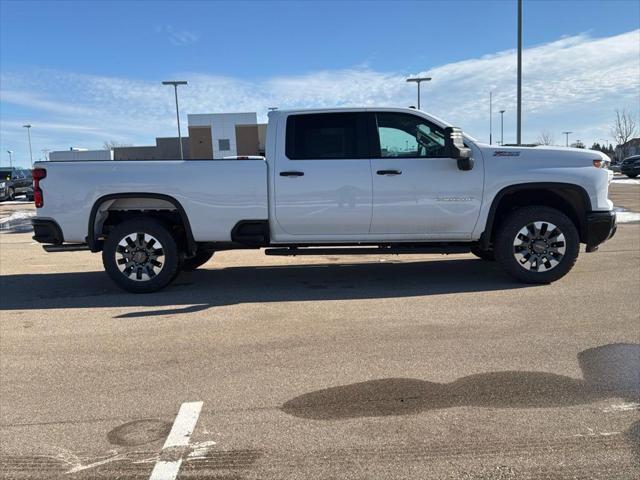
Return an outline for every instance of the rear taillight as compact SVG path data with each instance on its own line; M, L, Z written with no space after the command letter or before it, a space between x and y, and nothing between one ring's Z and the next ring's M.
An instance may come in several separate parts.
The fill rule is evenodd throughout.
M34 200L36 208L42 208L44 203L43 194L39 182L46 177L46 169L41 168L37 168L32 171L33 183Z

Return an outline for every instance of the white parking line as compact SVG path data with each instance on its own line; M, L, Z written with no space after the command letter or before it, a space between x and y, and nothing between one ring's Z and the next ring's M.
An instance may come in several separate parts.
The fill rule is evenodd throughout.
M177 447L185 447L189 445L190 438L195 428L203 403L204 402L188 402L182 404L176 417L171 430L164 444L160 458L156 463L152 472L149 480L174 480L176 479L183 460L182 455L177 451L178 457L168 461L162 460L163 454Z

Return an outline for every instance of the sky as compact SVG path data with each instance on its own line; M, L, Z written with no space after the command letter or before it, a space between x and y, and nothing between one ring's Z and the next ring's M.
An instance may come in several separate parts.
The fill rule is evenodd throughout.
M517 9L515 0L477 1L342 1L300 2L132 1L50 1L0 0L0 162L8 163L7 150L13 150L14 164L29 165L29 154L25 124L31 124L34 161L44 156L43 150L59 150L71 147L100 148L105 141L142 145L154 144L156 136L176 136L175 106L171 87L161 86L161 80L178 79L190 82L180 90L181 123L186 126L188 113L255 111L263 122L269 107L404 106L416 105L416 85L406 83L407 76L426 75L434 79L422 86L422 109L452 123L482 141L489 142L489 91L493 92L493 141L500 141L500 110L504 110L504 142L515 143ZM629 0L523 0L523 142L534 142L543 131L550 133L557 144L564 144L563 131L574 131L570 139L588 143L609 141L615 109L627 109L638 118L640 114L640 2Z

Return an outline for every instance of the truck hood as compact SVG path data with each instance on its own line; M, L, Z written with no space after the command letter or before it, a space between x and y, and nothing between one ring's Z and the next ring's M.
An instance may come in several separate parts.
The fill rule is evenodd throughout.
M594 160L602 160L609 162L610 160L608 156L601 152L593 150L565 147L538 146L534 147L516 147L512 146L498 147L492 145L482 144L476 144L481 150L486 161L499 161L505 158L512 160L520 160L539 165L576 167L583 166L592 166Z

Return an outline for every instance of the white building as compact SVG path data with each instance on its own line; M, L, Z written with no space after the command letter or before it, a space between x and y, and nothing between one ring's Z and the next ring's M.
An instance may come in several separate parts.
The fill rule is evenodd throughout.
M188 114L188 137L183 137L183 149L185 159L221 159L225 157L264 155L265 149L266 124L257 124L257 113L253 112L234 113ZM67 151L51 151L49 157L51 161L106 160L128 160L175 159L179 158L178 138L156 138L156 146L138 146L116 147L111 150L90 150L73 148Z
M222 158L227 156L248 155L257 155L260 150L264 151L264 147L260 140L264 143L264 125L257 125L257 114L253 112L245 112L241 113L189 114L188 118L189 138L191 158Z

